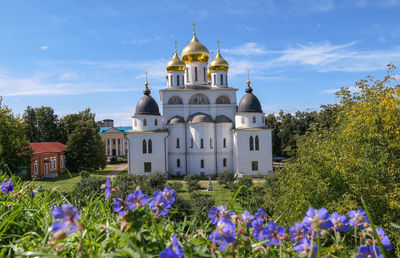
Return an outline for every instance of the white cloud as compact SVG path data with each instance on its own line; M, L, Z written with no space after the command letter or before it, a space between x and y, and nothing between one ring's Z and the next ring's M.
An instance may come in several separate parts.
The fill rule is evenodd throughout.
M263 55L268 53L264 46L257 44L259 43L253 42L249 42L235 48L227 49L222 49L222 52L234 55L243 55L247 56L252 55Z
M148 38L138 39L134 39L130 41L130 43L135 44L145 44L156 41L160 40L160 37L158 36L153 36L155 37Z
M48 46L46 45L44 45L39 48L42 50L47 50L48 48Z
M334 94L340 90L340 88L335 88L337 89L328 89L323 91L323 93L328 94ZM351 92L355 92L357 89L357 87L351 86L353 87L348 87L350 91Z
M395 74L397 75L393 75L392 78L395 80L400 80L400 74Z
M60 75L60 79L65 80L73 80L78 78L78 73L76 72L65 72Z

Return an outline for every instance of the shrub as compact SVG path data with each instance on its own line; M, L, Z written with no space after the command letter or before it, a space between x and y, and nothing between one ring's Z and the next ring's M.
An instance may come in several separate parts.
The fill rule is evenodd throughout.
M110 159L109 164L117 164L118 162L118 158L116 156L112 156Z
M166 183L166 179L164 175L160 172L156 172L149 175L147 180L148 184L152 191L154 191L158 189L162 189L164 188Z
M215 204L215 199L211 196L206 194L198 193L192 193L190 196L194 205L194 213L195 211L197 217L200 221L204 221L208 219L208 214L210 210Z
M77 183L74 187L73 191L73 195L79 200L80 199L86 199L90 196L97 196L103 193L103 190L101 189L101 185L106 183L106 178L102 177L94 177L88 176L90 177L82 177L81 181Z
M234 182L235 178L234 179L234 174L230 171L224 171L222 174L218 175L218 183L222 185L225 185L230 182Z
M82 178L86 178L90 177L90 172L86 170L82 170L81 172L80 170L79 176Z
M170 219L173 221L178 222L183 221L185 217L190 217L193 213L194 206L192 201L188 199L182 197L178 195L175 200L175 201L171 207L173 210L170 215ZM171 187L173 186L170 187L175 190L177 190Z
M180 182L172 182L168 183L169 186L177 192L181 192L183 189L183 184Z
M134 192L138 186L141 186L142 191L147 194L151 194L153 190L149 187L146 176L138 176L127 174L120 174L115 177L113 184L114 185L118 186L120 191L114 196L123 198L130 193Z
M188 186L188 191L191 192L198 190L201 188L199 182L200 180L197 175L186 175L184 178Z
M242 185L246 187L248 189L250 189L253 185L253 178L250 176L244 176L240 178L239 179L237 183L238 186L242 186Z

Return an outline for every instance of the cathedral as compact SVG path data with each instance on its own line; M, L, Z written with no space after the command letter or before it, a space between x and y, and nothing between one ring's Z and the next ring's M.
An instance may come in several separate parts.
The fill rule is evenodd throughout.
M129 173L136 175L145 175L156 172L161 172L173 176L182 176L190 174L201 176L216 176L225 171L229 171L235 174L254 176L261 176L272 172L272 141L271 130L265 126L265 117L260 102L254 93L249 79L244 95L237 105L236 96L237 88L229 87L228 80L229 63L222 57L218 46L217 56L209 63L210 55L208 49L200 42L194 31L192 39L182 51L180 58L176 49L172 58L166 65L166 71L167 87L160 90L160 99L162 106L162 115L156 102L153 98L146 79L144 94L138 102L132 120L132 130L127 131Z

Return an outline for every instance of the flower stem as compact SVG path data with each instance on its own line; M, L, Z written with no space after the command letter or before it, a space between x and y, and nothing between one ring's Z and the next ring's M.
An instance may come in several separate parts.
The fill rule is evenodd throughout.
M314 231L312 231L311 240L310 249L310 253L308 254L308 258L311 258L313 253L313 249L314 239Z
M317 232L317 249L318 247L317 252L317 257L320 258L321 256L321 246L319 232ZM312 245L311 248L313 248Z

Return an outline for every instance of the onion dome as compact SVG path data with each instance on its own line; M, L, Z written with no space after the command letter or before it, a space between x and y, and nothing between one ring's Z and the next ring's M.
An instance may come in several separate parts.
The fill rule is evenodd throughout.
M191 41L183 50L181 55L182 57L183 62L187 63L188 62L208 62L209 58L209 52L207 48L201 43L199 41L196 36L196 34L194 31L193 36L193 37Z
M157 103L152 96L150 96L151 91L150 91L148 87L148 83L147 80L145 84L146 88L144 91L144 95L138 102L136 106L135 116L138 115L154 115L158 116L160 115L159 108Z
M199 112L190 116L188 120L189 123L212 123L213 121L213 120L210 115L203 113Z
M211 71L211 72L216 71L228 71L229 67L229 65L227 61L221 56L220 51L218 48L216 57L211 61L209 67Z
M209 68L207 71L207 77L210 82L211 79L211 72Z
M178 124L185 123L184 118L180 116L174 116L174 117L170 119L169 124Z
M260 102L256 96L252 93L254 91L253 90L250 86L250 80L247 81L248 86L245 91L246 93L241 99L239 103L237 111L240 112L248 112L263 113L262 108Z
M186 67L185 63L180 59L178 55L176 49L172 58L167 64L166 68L168 72L172 71L176 71L183 72L185 71Z

